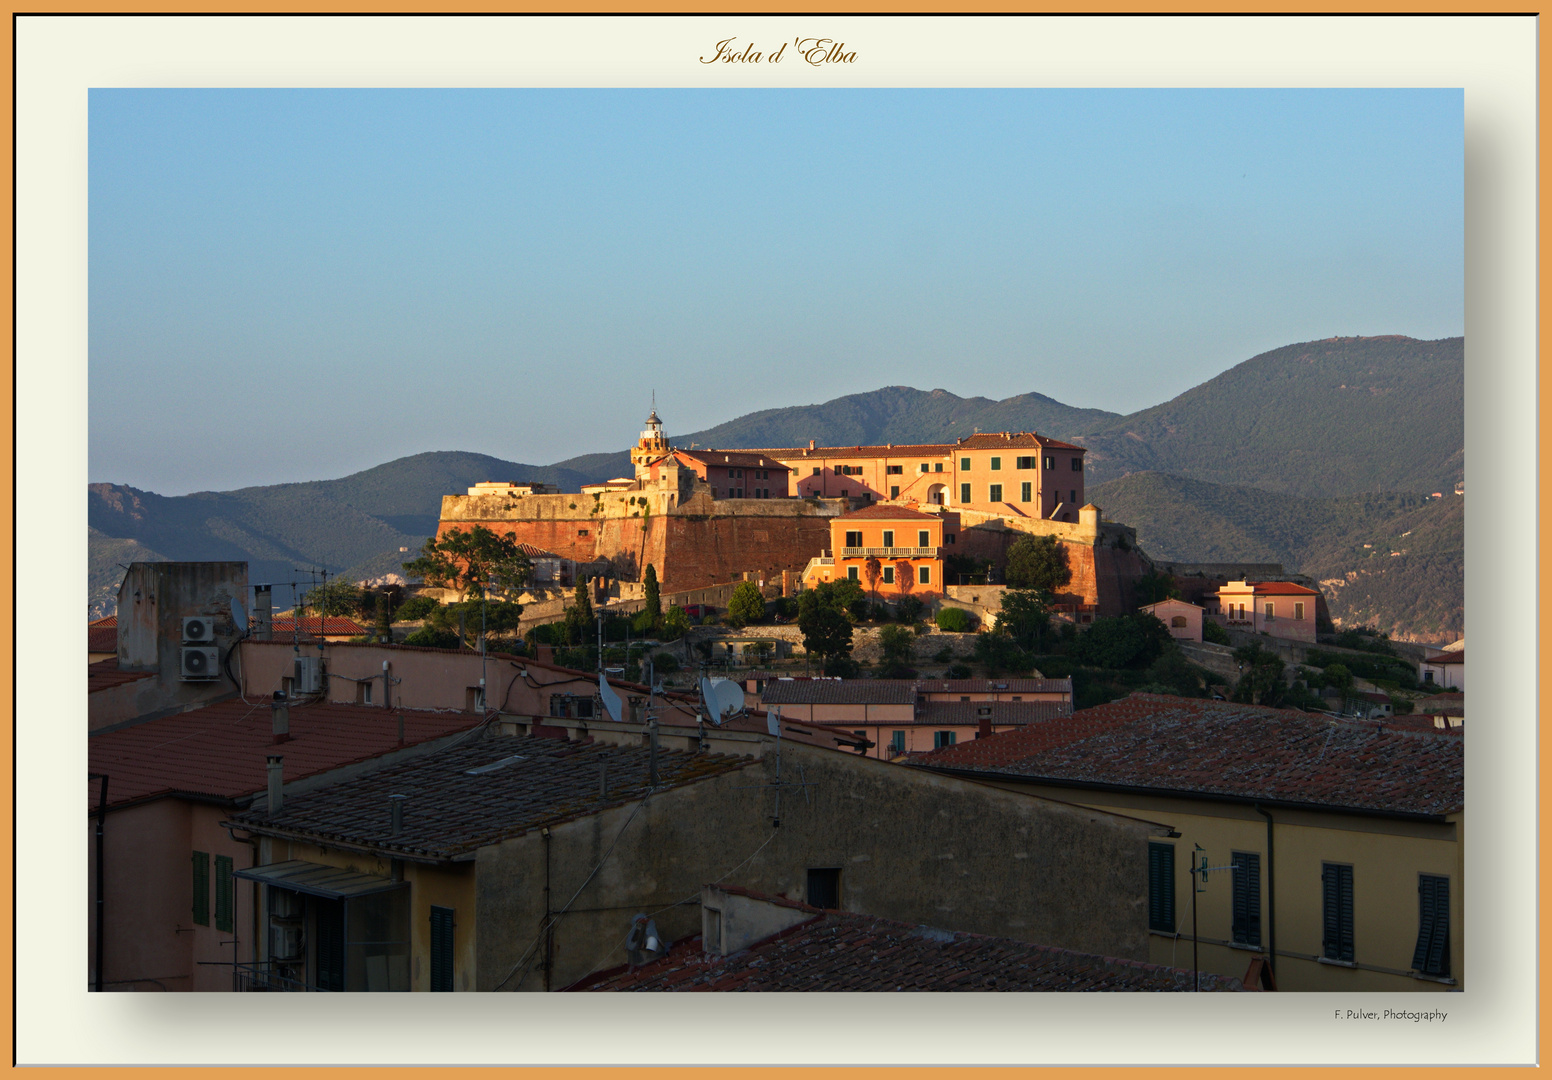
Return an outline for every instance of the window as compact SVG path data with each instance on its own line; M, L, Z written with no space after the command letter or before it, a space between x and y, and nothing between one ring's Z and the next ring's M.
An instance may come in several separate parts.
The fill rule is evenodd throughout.
M192 873L193 883L192 906L192 921L197 925L208 926L210 921L209 916L209 853L194 851L192 855Z
M1304 602L1294 602L1294 619L1301 621L1305 618L1304 614L1305 606Z
M234 895L233 862L231 857L217 855L215 859L215 926L218 931L233 932L233 907Z
M962 471L967 471L971 470L971 463L972 459L968 457L962 457L960 467Z
M971 485L963 482L960 486L960 503L969 503L971 500Z
M580 537L585 537L589 535L588 529L579 529L577 535ZM716 491L713 491L714 496Z
M845 547L852 548L858 548L862 547L862 532L859 530L845 532Z
M482 687L466 687L466 698L465 711L472 712L482 710L484 706L484 695Z
M372 683L369 681L362 681L357 683L356 688L356 700L357 704L372 704Z
M901 730L894 730L891 735L891 741L890 745L892 750L897 753L903 753L905 749L905 731Z
M934 463L934 470L932 471L939 473L943 472L943 462Z
M886 548L894 548L894 530L883 530L883 534L882 546Z
M1275 619L1274 603L1269 601L1264 604L1264 617L1269 620Z
M924 474L929 472L929 463L920 463L920 472Z
M886 474L891 475L901 475L903 472L903 465L886 465Z
M1020 470L1035 469L1035 458L1032 456L1021 456L1016 458L1016 468Z
M1051 455L1046 455L1044 458L1044 468L1047 470L1054 470L1055 466L1055 458Z
M1021 483L1021 501L1026 503L1032 501L1032 484L1028 482Z
M1261 944L1259 853L1231 852L1231 862L1234 868L1232 886L1232 939L1235 943L1256 946Z
M930 584L930 568L927 566L918 566L918 580L919 584Z
M950 533L945 535L945 544L951 545L955 543L955 534Z
M1186 628L1188 624L1187 618L1182 615L1172 616L1170 624L1172 628Z
M1412 969L1422 974L1444 977L1449 976L1449 879L1443 876L1419 875L1419 933L1411 965Z
M941 748L955 745L956 739L956 732L952 730L934 731L934 748Z
M894 566L890 565L886 565L881 568L882 580L883 584L894 584Z
M854 565L847 567L847 575L849 579L854 581L859 579L858 567Z
M430 992L453 992L454 985L454 909L432 905L430 909Z
M917 546L923 548L931 546L931 535L929 530L919 530Z
M1148 846L1148 929L1173 933L1175 929L1175 892L1174 845L1150 842Z
M1002 484L994 484L989 486L989 501L994 502L1002 502Z
M822 471L822 467L812 467L812 475L817 476L821 475Z
M1075 457L1070 460L1071 471L1082 471L1082 462L1081 458Z
M900 490L898 486L890 486L890 498L894 499L898 498Z
M1000 456L994 456L990 458L990 469L994 471L1000 471L1001 467L1001 460Z
M807 902L813 907L832 910L840 907L840 868L812 868L807 871Z
M1328 959L1349 962L1354 960L1353 919L1353 869L1351 865L1324 863L1322 875L1323 895L1323 956Z

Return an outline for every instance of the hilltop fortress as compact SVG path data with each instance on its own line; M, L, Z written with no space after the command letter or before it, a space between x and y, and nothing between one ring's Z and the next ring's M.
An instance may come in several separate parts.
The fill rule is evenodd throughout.
M868 506L891 505L958 517L957 536L938 554L944 559L957 554L1002 562L1008 545L1022 534L1052 534L1067 550L1073 578L1058 602L1101 615L1132 610L1132 585L1150 566L1129 526L1102 521L1099 507L1083 504L1083 448L1030 433L983 433L948 443L857 447L750 450L688 450L672 447L654 410L631 453L635 476L586 487L579 493L552 493L536 485L484 484L442 500L438 535L480 525L581 565L608 562L612 576L637 582L648 564L655 566L664 591L688 590L752 577L794 586L810 560L831 550L831 523L839 516ZM942 574L920 596L941 592Z

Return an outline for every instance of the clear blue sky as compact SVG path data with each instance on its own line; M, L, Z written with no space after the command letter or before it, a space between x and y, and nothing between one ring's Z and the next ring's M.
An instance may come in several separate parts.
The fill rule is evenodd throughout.
M92 90L90 100L90 478L170 493L339 476L421 450L465 449L538 465L632 443L653 389L670 434L683 434L753 411L897 385L1000 398L1035 390L1072 405L1127 412L1157 404L1268 348L1326 336L1395 333L1430 339L1463 333L1463 99L1460 91L679 90L318 91Z

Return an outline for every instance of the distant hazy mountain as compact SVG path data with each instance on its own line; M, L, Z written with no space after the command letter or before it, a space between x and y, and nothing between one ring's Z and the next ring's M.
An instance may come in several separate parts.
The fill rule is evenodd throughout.
M1091 483L1142 471L1162 471L1222 484L1237 484L1315 497L1329 497L1374 491L1448 492L1463 477L1464 395L1463 338L1428 341L1391 336L1329 339L1292 345L1256 356L1165 403L1110 422L1075 440L1090 448Z
M842 397L821 404L761 410L710 428L683 435L669 433L674 445L725 448L787 448L807 445L811 438L822 446L870 445L950 441L980 431L1033 431L1063 439L1120 419L1117 413L1068 406L1038 393L1028 393L997 401L982 397L961 398L943 389L926 391L896 386ZM562 461L559 466L587 473L600 480L630 473L628 450L615 454L590 454Z
M1108 517L1137 528L1139 545L1154 558L1172 561L1274 561L1319 580L1335 620L1346 626L1375 625L1396 637L1435 642L1449 641L1463 633L1464 498L1447 491L1441 500L1414 494L1387 493L1320 499L1270 494L1259 488L1218 485L1150 471L1102 484L1088 492Z

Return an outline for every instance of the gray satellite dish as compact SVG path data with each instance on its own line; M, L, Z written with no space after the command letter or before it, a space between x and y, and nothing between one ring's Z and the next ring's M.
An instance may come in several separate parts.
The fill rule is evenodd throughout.
M231 613L234 624L239 633L245 633L247 629L247 619L244 607L240 599L234 595L230 602Z
M700 683L702 696L714 722L720 725L730 716L742 711L744 707L744 690L736 681L723 678L703 678Z
M622 703L619 696L608 683L606 675L601 672L599 677L600 695L603 705L611 720L615 722L620 722L622 718Z

